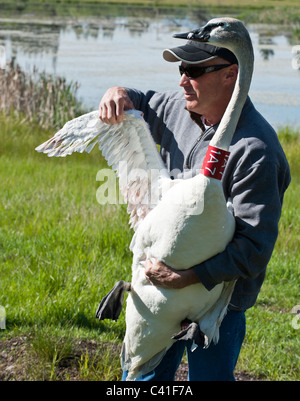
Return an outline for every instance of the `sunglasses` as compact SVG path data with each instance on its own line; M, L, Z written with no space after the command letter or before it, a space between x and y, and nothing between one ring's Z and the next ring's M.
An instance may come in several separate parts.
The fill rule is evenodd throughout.
M233 64L221 64L219 65L215 65L203 67L195 66L190 66L184 67L180 65L179 68L180 75L186 74L185 75L190 79L195 79L207 73L217 71L232 65Z

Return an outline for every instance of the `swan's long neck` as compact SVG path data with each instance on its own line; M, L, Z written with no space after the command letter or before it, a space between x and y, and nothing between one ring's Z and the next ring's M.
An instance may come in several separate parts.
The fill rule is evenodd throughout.
M248 53L239 54L235 53L239 63L239 72L232 96L215 134L209 145L228 151L230 145L243 107L247 97L251 81L253 69L253 54L250 50Z

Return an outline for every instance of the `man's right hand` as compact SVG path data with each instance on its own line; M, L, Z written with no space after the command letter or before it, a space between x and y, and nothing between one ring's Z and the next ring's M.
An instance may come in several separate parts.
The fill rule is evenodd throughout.
M100 113L99 117L104 123L111 124L122 122L124 113L124 110L134 109L134 106L128 95L126 89L122 87L115 86L108 89L102 98L99 107Z

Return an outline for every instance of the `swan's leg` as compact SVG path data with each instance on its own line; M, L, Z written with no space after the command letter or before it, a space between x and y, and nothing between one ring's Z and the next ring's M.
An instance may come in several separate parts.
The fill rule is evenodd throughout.
M101 301L97 309L96 313L96 317L100 320L108 319L117 320L121 312L123 303L124 295L125 291L131 291L131 284L122 280L117 282L113 288Z
M202 346L203 348L204 340L204 336L200 329L198 324L194 322L192 322L187 319L186 320L182 322L182 330L178 333L172 336L172 339L179 340L193 340L192 351L198 347L198 346Z

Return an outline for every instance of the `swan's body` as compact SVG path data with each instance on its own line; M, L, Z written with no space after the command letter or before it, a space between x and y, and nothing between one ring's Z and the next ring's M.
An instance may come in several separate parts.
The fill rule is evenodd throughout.
M135 233L131 245L133 256L131 290L127 299L126 320L126 331L122 353L122 368L128 371L128 379L134 379L141 373L145 374L155 368L174 341L171 337L180 330L180 323L186 318L198 323L201 330L207 338L207 345L213 340L218 341L218 330L227 308L234 286L234 282L224 282L215 286L211 291L207 291L201 283L192 285L179 290L157 288L146 281L144 271L144 263L146 259L155 258L176 269L181 270L187 269L223 251L232 238L235 230L235 220L227 208L220 180L200 174L188 180L171 180L168 175L156 150L151 135L142 119L136 114L126 114L123 123L112 126L103 125L97 117L97 111L71 121L49 141L36 149L40 151L48 152L50 156L64 156L75 151L91 150L92 146L89 141L98 141L105 157L117 172L120 177L121 187L129 204L128 208ZM234 29L243 37L243 43L238 43L230 49L238 57L240 68L239 77L231 100L211 144L221 149L228 150L242 108L247 95L251 78L251 64L249 72L243 69L243 60L238 48L244 48L252 61L252 46L246 30L239 21L231 19L210 20L212 44L216 42L218 46L229 47L237 38L231 34ZM131 163L131 167L155 171L150 180L141 173L126 185L117 164L121 159ZM228 40L221 43L224 26L215 25L221 21L231 28ZM147 196L149 192L159 194L149 203ZM199 36L194 40L202 40ZM74 143L74 137L78 143Z

